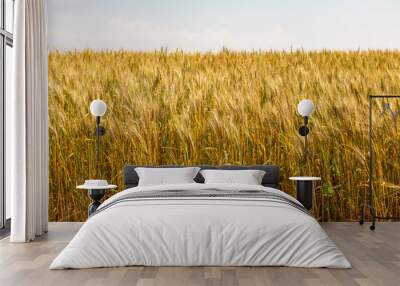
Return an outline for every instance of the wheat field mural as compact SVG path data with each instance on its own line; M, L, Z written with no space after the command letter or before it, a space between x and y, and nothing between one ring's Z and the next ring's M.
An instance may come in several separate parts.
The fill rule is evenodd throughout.
M327 220L358 220L359 209L368 183L368 107L367 94L400 94L400 52L380 51L352 52L302 52L232 52L226 49L218 53L189 53L162 50L154 52L96 52L92 51L74 52L53 52L49 53L50 185L49 214L52 221L80 221L86 219L89 200L86 193L74 188L86 179L95 177L94 150L94 119L87 108L93 99L101 97L109 106L103 121L107 131L102 140L102 177L122 187L122 167L126 164L276 164L281 167L282 189L294 196L295 187L288 177L299 174L302 155L302 139L296 131L303 121L296 111L297 103L304 98L311 98L316 104L317 108L310 121L310 158L306 167L308 174L321 176L322 180L316 191L314 215ZM375 170L375 200L378 215L400 215L400 151L398 122L390 117L378 117L381 108L378 104L374 110L375 137L373 149L376 153Z

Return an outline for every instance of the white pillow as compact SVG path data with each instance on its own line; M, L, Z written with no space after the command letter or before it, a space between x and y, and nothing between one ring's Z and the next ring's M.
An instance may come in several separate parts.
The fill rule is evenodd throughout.
M201 168L197 167L193 167L171 168L158 168L137 167L135 170L139 177L138 186L153 185L174 184L195 183L194 179Z
M264 176L266 172L261 170L255 170L251 169L247 170L223 170L207 169L200 172L205 180L205 184L214 183L231 183L242 184L257 185L261 185Z

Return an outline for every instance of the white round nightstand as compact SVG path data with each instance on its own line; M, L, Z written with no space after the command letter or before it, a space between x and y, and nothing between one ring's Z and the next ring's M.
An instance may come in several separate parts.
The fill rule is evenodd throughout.
M83 189L87 190L88 194L88 196L92 199L92 203L88 206L88 216L90 216L99 207L101 203L100 201L104 196L107 190L113 189L117 188L117 185L113 185L109 184L105 185L93 185L87 184L85 181L85 184L77 186L76 188L79 189Z

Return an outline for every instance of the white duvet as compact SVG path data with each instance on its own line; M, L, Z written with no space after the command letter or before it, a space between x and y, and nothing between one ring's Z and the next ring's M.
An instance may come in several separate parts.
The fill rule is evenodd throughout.
M136 265L157 266L278 266L351 268L350 263L327 235L314 218L290 205L258 199L234 198L173 198L157 198L145 200L121 202L110 207L89 218L72 240L51 264L49 269L105 267ZM226 184L195 184L186 184L151 186L131 188L117 194L105 201L99 208L128 193L155 190L202 190L206 188L214 188L232 190L263 190L280 194L295 201L292 197L276 189L250 185Z

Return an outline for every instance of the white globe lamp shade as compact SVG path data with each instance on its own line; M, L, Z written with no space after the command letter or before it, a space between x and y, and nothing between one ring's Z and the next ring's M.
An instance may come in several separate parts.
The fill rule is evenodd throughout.
M106 103L103 101L99 99L95 99L97 100L93 100L90 105L90 111L92 115L97 117L100 116L100 117L104 115L106 113L107 107Z
M297 108L299 114L303 116L304 117L308 117L312 114L315 109L315 107L312 101L308 99L304 99L300 101Z

